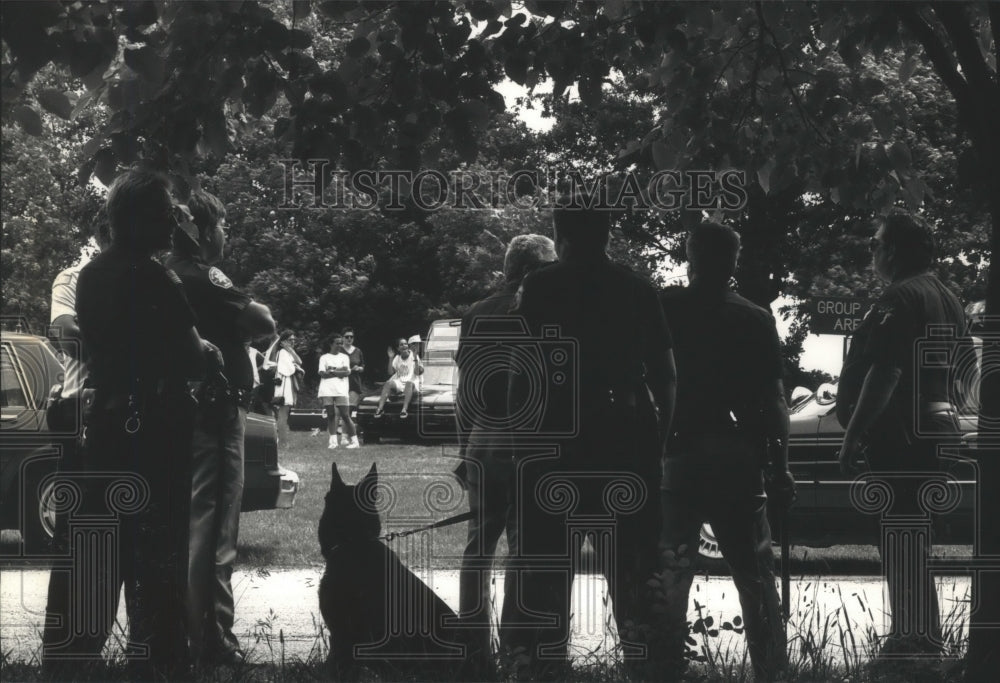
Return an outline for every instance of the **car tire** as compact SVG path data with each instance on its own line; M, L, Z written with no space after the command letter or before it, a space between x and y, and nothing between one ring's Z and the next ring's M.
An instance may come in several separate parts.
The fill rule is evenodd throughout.
M56 482L55 478L49 477L34 478L29 482L25 492L27 498L23 506L24 517L23 538L24 550L26 554L37 555L50 554L52 539L54 535L56 516L52 495Z
M697 563L700 568L707 569L724 569L726 564L720 549L717 539L711 526L708 522L704 522L699 530L698 549L698 554Z

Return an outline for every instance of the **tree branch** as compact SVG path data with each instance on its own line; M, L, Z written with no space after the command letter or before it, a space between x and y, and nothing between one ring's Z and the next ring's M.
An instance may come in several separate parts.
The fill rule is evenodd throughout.
M987 4L994 44L994 56L997 64L997 68L1000 69L1000 4L991 2Z
M936 72L962 107L969 97L969 85L957 70L953 57L944 42L927 21L919 14L918 7L908 3L900 3L895 7L901 21L906 28L914 35L924 48Z
M962 70L972 87L990 89L996 86L996 74L992 72L984 59L976 37L973 32L963 4L954 3L936 2L933 6L936 15L945 29L957 54Z
M800 116L805 123L814 130L823 142L830 142L825 134L816 124L811 116L806 112L798 93L788 77L788 68L779 42L773 31L766 22L763 12L761 3L759 0L755 4L756 11L761 28L768 33L774 46L779 62L785 87L791 95Z

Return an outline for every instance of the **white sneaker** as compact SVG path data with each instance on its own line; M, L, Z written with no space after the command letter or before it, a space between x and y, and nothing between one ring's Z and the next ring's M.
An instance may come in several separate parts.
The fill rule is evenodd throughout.
M337 443L336 436L330 436L328 440L328 449L336 449L337 447Z
M346 447L348 449L355 449L361 447L357 436L352 437Z

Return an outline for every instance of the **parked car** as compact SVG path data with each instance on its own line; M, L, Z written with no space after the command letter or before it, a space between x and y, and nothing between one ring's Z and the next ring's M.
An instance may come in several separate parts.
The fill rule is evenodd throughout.
M0 407L3 413L0 428L0 528L17 530L21 533L24 555L44 554L54 531L55 515L52 495L61 447L73 435L55 433L48 429L45 416L48 399L54 386L62 382L63 368L56 352L46 338L21 333L3 332L0 342ZM288 508L293 506L299 482L298 474L280 467L277 458L276 433L273 417L250 413L248 417L245 441L245 478L242 511Z
M875 544L879 541L876 518L855 508L849 495L852 478L841 475L838 456L844 432L835 415L836 384L825 384L806 396L797 387L794 391L790 419L789 452L789 467L797 483L798 499L789 514L789 535L791 544L815 547L827 547L840 544ZM941 468L956 479L961 501L955 510L935 519L935 543L971 544L976 487L975 468L970 462L942 459ZM699 550L702 557L710 561L721 559L717 541L709 523L701 528ZM960 415L961 429L967 440L976 432L976 415Z
M384 436L405 439L436 439L442 437L451 440L455 430L455 393L456 367L453 360L435 360L424 363L425 372L419 379L405 419L400 418L403 400L402 394L392 395L386 402L382 416L376 418L375 414L379 400L379 393L363 398L357 411L357 421L365 443L379 443Z

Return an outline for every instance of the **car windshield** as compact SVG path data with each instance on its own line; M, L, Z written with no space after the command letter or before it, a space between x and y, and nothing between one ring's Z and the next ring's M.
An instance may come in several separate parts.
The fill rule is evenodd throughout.
M457 369L455 365L449 363L447 364L425 364L425 370L422 379L424 384L430 384L453 385L455 381L454 375Z

